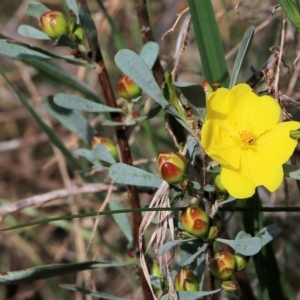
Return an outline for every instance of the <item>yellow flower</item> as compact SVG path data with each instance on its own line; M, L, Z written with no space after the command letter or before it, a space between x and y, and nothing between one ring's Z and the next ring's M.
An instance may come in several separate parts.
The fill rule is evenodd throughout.
M224 88L220 88L210 96L207 102L207 115L202 129L201 138L203 148L207 155L209 156L221 165L221 182L231 195L236 198L246 198L253 195L257 186L264 186L270 191L276 190L282 182L284 174L282 166L289 158L292 154L297 144L296 140L290 138L290 131L300 128L300 123L293 121L279 123L280 119L281 111L279 104L270 96L257 96L247 84L240 84L229 90Z

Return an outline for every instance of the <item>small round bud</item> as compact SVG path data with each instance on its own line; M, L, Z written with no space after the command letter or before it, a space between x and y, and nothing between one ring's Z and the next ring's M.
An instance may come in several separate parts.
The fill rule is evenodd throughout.
M197 278L189 269L185 268L183 268L177 273L174 280L175 290L178 291L188 291L192 292L194 291L198 291L199 287L198 279Z
M43 32L47 34L50 38L55 39L61 36L62 35L68 35L69 33L69 25L67 21L62 13L58 11L47 11L40 16L40 25Z
M214 256L211 262L210 267L211 272L213 275L215 277L222 280L228 280L233 274L235 270L236 265L236 261L234 257L234 255L229 252L225 251L218 251Z
M235 281L229 280L225 281L222 281L221 285L222 289L223 289L227 292L232 293L236 291L238 287L238 285Z
M215 214L215 215L212 220L211 224L208 231L207 238L208 240L212 240L217 238L221 232L222 224L221 220L218 214Z
M209 227L210 219L206 212L200 208L196 206L187 206L189 207L185 207L181 215L181 222L183 227L185 231L194 236L200 238L205 238L207 235Z
M132 79L125 75L119 80L118 87L118 91L119 95L129 101L141 95L142 91L141 89Z
M96 145L99 144L103 145L110 153L115 160L118 161L119 159L118 152L114 142L108 138L103 137L99 135L94 135L92 138L91 143L91 147L92 149L95 148Z
M241 254L237 253L233 255L235 256L234 257L236 261L236 271L240 271L244 269L247 265L249 260L249 256L245 256Z
M171 184L174 184L182 182L183 180L187 178L187 174L186 176L188 166L186 158L181 154L176 152L166 151L162 151L158 154L157 159L157 165L161 175L164 180Z

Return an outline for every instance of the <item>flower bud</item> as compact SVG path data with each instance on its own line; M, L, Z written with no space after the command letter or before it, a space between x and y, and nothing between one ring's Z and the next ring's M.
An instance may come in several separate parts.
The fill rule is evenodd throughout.
M238 287L237 283L235 281L229 280L227 281L222 281L221 285L222 289L226 291L227 292L232 293L236 291Z
M209 97L214 91L211 85L205 80L204 79L201 83L201 85L205 93L206 97L207 100Z
M241 254L237 253L236 254L235 252L234 257L236 261L236 271L240 271L244 269L247 265L249 260L249 256L245 256Z
M118 152L114 142L111 140L107 138L103 137L99 135L94 135L91 141L91 147L92 149L95 148L96 145L99 144L103 145L110 153L115 160L118 161L119 159Z
M124 75L119 81L118 86L118 91L119 95L129 101L141 95L142 91L140 87L130 78L128 76Z
M181 222L184 229L190 234L196 237L201 238L205 238L207 235L209 227L210 220L209 216L205 213L205 211L200 208L196 206L187 206L189 207L185 207L181 215Z
M194 291L198 291L199 287L198 279L197 278L189 269L185 268L183 268L177 273L174 280L175 290L178 291L188 291L192 292Z
M47 34L50 38L55 39L61 36L62 35L68 35L69 33L69 25L67 21L62 13L58 11L47 11L40 16L40 25L43 32Z
M164 180L171 184L174 184L182 182L183 180L187 178L187 174L186 176L188 166L186 158L181 154L176 152L166 151L160 151L157 157L157 165L161 175Z
M208 231L207 238L208 240L212 240L217 238L219 235L222 227L222 223L220 218L218 214L215 214L215 215L212 220L211 224Z
M78 43L81 44L83 40L84 36L84 32L82 27L76 24L76 28L75 28L74 32L70 33L69 36L74 43Z
M210 267L211 272L213 276L219 279L224 280L228 280L233 274L235 270L236 265L236 261L234 255L229 252L225 251L218 251L214 256L211 262Z

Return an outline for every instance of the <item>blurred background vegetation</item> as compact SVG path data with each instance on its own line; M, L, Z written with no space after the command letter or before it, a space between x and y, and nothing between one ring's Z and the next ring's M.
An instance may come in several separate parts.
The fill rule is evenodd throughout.
M47 137L35 122L2 77L0 77L0 200L1 206L36 195L67 188L73 185L80 187L82 183L80 176L69 169L63 157L50 143ZM112 218L107 216L98 219L97 233L91 247L87 249L95 219L86 218L69 221L60 221L14 231L0 232L0 272L19 270L33 266L56 263L82 261L86 259L125 261L129 258L127 254L127 241ZM227 61L228 69L232 70L234 59L245 31L251 24L256 27L253 42L242 68L237 82L246 82L258 77L258 90L263 91L266 87L262 81L262 71L272 53L271 47L279 45L283 16L281 9L273 11L278 1L246 0L242 1L214 0L213 4ZM58 285L68 283L82 285L84 281L90 288L128 299L138 299L140 290L134 268L126 267L115 269L108 268L95 271L89 271L16 285L0 285L0 299L22 300L85 299L82 295L67 291ZM88 5L98 30L100 44L114 89L121 75L113 60L114 54L123 47L139 52L143 45L132 0L89 0ZM51 125L69 149L74 150L83 146L79 138L47 114L41 103L42 97L60 92L75 93L63 82L57 81L21 62L0 56L0 65L10 80L17 86L47 123ZM300 271L299 251L300 247L298 213L265 213L272 223L278 224L284 231L273 245L290 299L300 299L299 285ZM168 33L162 41L162 36L172 27L178 14L188 7L187 0L147 0L155 40L160 44L160 57L164 70L172 69L178 53L177 41L183 24L188 16L184 14L173 32ZM98 211L107 194L108 184L96 198L93 193L59 198L40 207L33 207L8 215L2 219L1 228L38 219L83 212ZM135 128L130 140L134 161L147 158L152 161L146 168L157 174L153 160L159 150L176 150L171 137L165 131L163 113L149 123ZM17 29L22 23L38 27L36 20L25 15L25 10L30 1L12 0L2 0L0 6L0 33L15 40L44 47L56 53L67 55L70 50L65 48L52 48L52 41L33 41L18 34ZM300 99L299 69L295 68L294 62L300 50L296 30L288 23L286 29L284 60L287 67L281 69L280 88L287 95L296 100ZM191 25L188 35L187 43L178 66L178 81L201 83L203 79L199 54ZM264 205L300 206L299 191L295 182L287 179L281 189L270 197L262 190ZM86 83L102 97L96 75L93 71L59 62L54 62ZM100 125L103 115L88 114L87 118L100 134L114 139L114 130ZM239 216L232 217L227 234L233 238L241 228ZM65 11L67 7L63 0L40 1L51 9ZM250 265L247 270L252 290L256 290L258 283L254 268ZM127 193L110 194L111 199L119 200L127 206ZM106 172L98 172L95 176L101 183L110 184ZM142 204L149 204L152 194L142 193ZM110 16L116 27L116 32L112 34L106 13ZM291 113L297 118L298 112L291 107ZM86 171L91 172L88 165Z

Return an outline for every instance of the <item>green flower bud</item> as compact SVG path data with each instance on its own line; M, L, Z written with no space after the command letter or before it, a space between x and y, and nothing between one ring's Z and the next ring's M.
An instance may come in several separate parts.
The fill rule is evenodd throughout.
M187 178L187 174L186 176L188 164L186 158L181 154L176 152L166 151L162 151L158 154L157 159L157 165L161 175L164 180L171 184L174 184L182 182L183 180Z
M95 148L96 145L99 144L103 145L109 151L113 158L117 161L119 160L119 157L117 149L114 142L111 140L107 138L103 137L99 135L94 135L91 141L91 147L92 149Z
M40 25L43 32L47 34L50 38L55 39L61 36L62 35L68 35L69 33L69 25L66 19L62 13L58 11L47 11L40 16Z
M141 89L132 79L125 75L119 80L118 87L118 91L119 95L129 101L141 95L142 91Z
M235 270L236 265L236 261L234 255L229 252L225 251L218 251L214 256L211 262L210 267L211 272L213 276L219 279L224 280L228 280L233 274Z
M188 291L192 292L194 291L198 291L199 287L198 279L197 278L189 269L185 268L183 268L177 273L174 280L175 290L178 291Z
M218 214L215 214L215 215L212 220L211 224L208 231L207 238L208 240L212 240L217 238L221 232L222 224L221 220Z
M201 238L205 238L207 235L209 227L210 220L209 216L205 213L205 211L200 208L196 206L187 206L189 207L185 207L181 215L181 222L184 229L190 234L196 237Z
M237 283L235 281L229 280L227 281L222 281L221 285L222 289L223 289L227 292L232 293L236 291L238 287Z
M236 254L235 252L234 257L236 261L236 271L240 271L244 269L247 265L250 257L249 256L245 256L241 254L237 253Z

